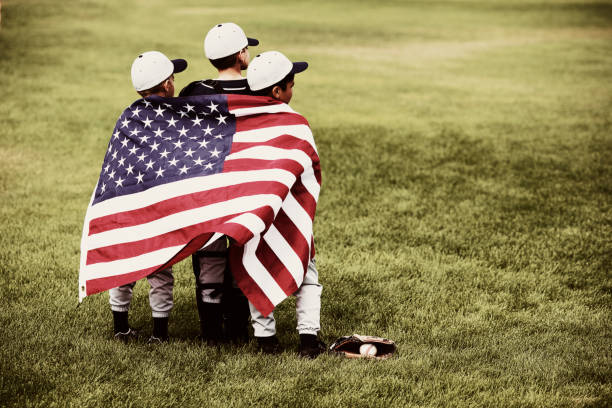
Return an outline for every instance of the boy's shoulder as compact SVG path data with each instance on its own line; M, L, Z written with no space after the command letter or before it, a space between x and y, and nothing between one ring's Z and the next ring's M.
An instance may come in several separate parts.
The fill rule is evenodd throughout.
M180 97L187 96L222 94L241 94L248 95L252 94L248 85L246 78L236 80L217 80L209 79L196 81L192 82L183 88L179 94Z

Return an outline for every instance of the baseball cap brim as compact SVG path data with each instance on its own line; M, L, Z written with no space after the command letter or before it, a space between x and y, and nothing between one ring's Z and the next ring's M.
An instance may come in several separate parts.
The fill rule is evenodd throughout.
M255 46L259 45L259 41L258 40L253 38L247 37L249 47L250 46Z
M173 73L179 73L184 71L187 67L187 61L183 59L175 59L171 61L174 67Z
M293 69L289 72L295 74L305 71L308 67L308 63L306 62L293 62Z

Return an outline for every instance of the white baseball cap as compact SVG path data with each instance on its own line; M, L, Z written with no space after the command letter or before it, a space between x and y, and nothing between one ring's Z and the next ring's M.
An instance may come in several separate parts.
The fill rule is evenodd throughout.
M167 56L160 52L156 51L151 51L140 54L134 61L131 68L131 76L133 85L137 92L152 88L165 80L174 73L178 73L184 71L187 66L187 62L183 59L170 60Z
M308 62L292 62L284 55L277 51L267 51L256 56L250 63L247 69L247 79L249 87L253 91L257 91L275 84L291 73L295 74L306 70L308 66Z
M205 54L207 58L213 60L222 58L234 54L238 52L248 45L255 46L259 44L259 41L253 38L248 38L240 27L233 23L222 23L214 26L208 33L205 38L204 45Z

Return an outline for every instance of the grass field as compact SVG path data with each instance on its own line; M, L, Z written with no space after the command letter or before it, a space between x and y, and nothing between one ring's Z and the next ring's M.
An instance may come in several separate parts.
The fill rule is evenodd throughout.
M4 0L1 7L0 52L0 406L172 406L477 407L604 407L612 402L612 2L551 0L395 1L222 2L102 1ZM327 355L308 362L295 357L298 343L292 298L282 304L276 313L280 339L286 351L280 356L260 356L253 345L216 351L200 346L190 263L176 266L175 306L169 328L174 341L161 347L111 342L111 318L107 293L91 296L77 310L78 256L83 217L117 115L136 98L128 73L133 57L151 48L190 61L189 70L177 77L177 87L215 74L202 52L203 36L215 22L235 21L262 43L250 52L278 49L293 59L309 61L310 69L297 77L292 106L308 118L317 141L323 169L323 186L315 228L320 279L324 286L322 305L322 336L327 342L352 332L383 336L397 341L400 357L386 362L350 361ZM130 319L147 334L151 329L146 282L138 283Z

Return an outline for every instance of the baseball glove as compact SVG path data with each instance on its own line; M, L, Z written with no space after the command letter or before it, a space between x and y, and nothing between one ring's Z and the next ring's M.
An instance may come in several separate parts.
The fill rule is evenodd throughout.
M387 359L394 356L397 356L397 349L396 344L392 341L384 338L354 334L351 336L345 336L338 339L329 347L330 351L339 355L342 355L348 358L360 358ZM377 350L375 355L362 355L360 352L360 347L364 344L374 344Z

